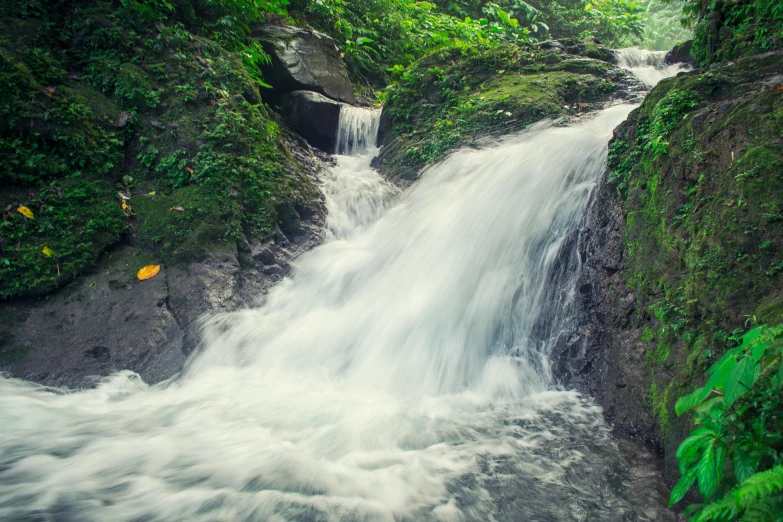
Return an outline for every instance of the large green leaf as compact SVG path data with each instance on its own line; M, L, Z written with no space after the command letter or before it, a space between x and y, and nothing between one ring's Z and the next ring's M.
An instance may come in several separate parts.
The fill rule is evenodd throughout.
M735 366L729 376L725 386L724 400L727 407L731 405L741 396L751 389L759 375L759 364L750 357L744 357Z
M672 490L669 502L669 506L671 506L683 498L687 492L692 486L696 479L697 468L693 467L680 477L680 479Z
M716 463L715 446L710 443L705 449L701 459L697 467L696 466L699 491L704 500L711 498L717 488L718 482L718 478L715 471Z

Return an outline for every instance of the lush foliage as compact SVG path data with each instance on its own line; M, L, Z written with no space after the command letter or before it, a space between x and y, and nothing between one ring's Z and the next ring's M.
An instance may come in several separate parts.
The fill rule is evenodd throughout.
M742 336L741 344L725 353L706 373L709 377L705 385L676 401L677 415L693 410L695 428L676 450L682 476L670 495L672 504L680 501L694 484L698 484L699 494L707 504L690 506L691 521L778 520L783 509L783 392L783 325L776 327L757 327Z
M547 2L515 0L499 0L495 2L477 2L461 1L433 3L409 0L359 0L355 1L333 0L309 1L300 0L291 4L291 15L333 36L344 53L347 65L354 74L374 84L384 84L391 79L397 79L404 68L423 55L448 48L482 47L555 38L580 38L595 37L610 45L619 46L643 35L643 18L641 5L634 0L566 0Z
M703 0L687 0L683 8L684 15L694 26L694 43L692 53L698 63L705 65L710 63L734 60L746 55L783 48L783 4L778 0L753 0L708 3Z
M6 210L0 223L0 299L39 294L57 288L95 263L99 255L130 231L139 245L158 252L166 261L198 257L218 243L232 245L245 236L272 237L277 231L296 232L300 215L316 192L283 145L284 134L261 102L259 62L268 59L249 37L248 21L258 18L257 4L235 2L228 4L118 0L110 4L84 0L75 4L21 1L8 3L0 21L4 36L0 38L0 159L1 206ZM20 204L32 209L32 220L15 211ZM121 209L121 196L126 197L131 209ZM199 16L187 17L188 7L197 9ZM172 207L183 207L185 212L171 212Z
M688 24L688 20L683 18L683 2L679 0L664 2L660 0L646 0L643 4L643 13L644 33L642 37L634 40L634 45L642 48L654 50L669 50L675 45L692 38L692 31Z

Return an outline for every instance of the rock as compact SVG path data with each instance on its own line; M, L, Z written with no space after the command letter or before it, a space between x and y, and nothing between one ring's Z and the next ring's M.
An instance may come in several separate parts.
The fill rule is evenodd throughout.
M281 101L281 114L290 128L301 135L312 145L326 152L333 152L336 144L340 112L342 105L318 93L299 90L284 95Z
M355 99L351 83L334 42L330 37L318 32L295 27L264 24L259 24L252 27L252 36L261 43L265 51L269 54L272 63L262 68L265 79L273 88L274 94L281 94L292 91L301 90L315 91L335 100L355 104Z
M691 56L692 40L689 40L681 44L676 45L666 53L664 60L664 64L671 65L681 63L686 64L692 67L696 66L695 59Z
M268 248L263 248L253 255L254 259L264 265L272 265L276 264L276 259L274 253Z
M543 50L564 50L565 46L561 42L555 41L546 41L539 44L539 48Z

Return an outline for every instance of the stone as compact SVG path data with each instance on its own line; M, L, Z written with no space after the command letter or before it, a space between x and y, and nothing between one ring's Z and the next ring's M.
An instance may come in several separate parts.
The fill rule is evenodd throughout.
M336 144L339 121L339 116L342 105L319 93L299 90L286 94L281 100L281 115L291 129L306 139L311 145L329 153L334 152Z
M274 95L299 90L315 91L335 100L352 104L356 102L351 83L334 41L329 37L319 32L295 27L266 24L258 24L252 27L252 36L261 43L265 51L271 57L271 65L261 66L265 81L272 86Z
M694 67L696 66L695 59L691 56L692 40L685 41L686 42L676 45L666 53L664 60L664 64L671 65L681 63Z

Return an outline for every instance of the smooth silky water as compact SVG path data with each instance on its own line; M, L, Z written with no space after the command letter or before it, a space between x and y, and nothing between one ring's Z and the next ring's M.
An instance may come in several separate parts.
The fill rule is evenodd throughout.
M608 108L584 122L563 128L547 122L482 150L459 150L429 170L403 194L370 168L379 112L350 108L341 119L340 156L322 182L329 214L323 244L298 259L291 275L270 291L262 307L212 317L205 322L205 342L178 378L150 387L129 371L118 372L91 390L68 392L0 377L0 519L17 521L389 521L393 520L518 521L659 520L664 494L658 486L654 458L641 456L631 464L592 401L553 385L548 364L549 342L532 332L541 317L556 317L571 291L567 280L554 301L546 280L568 235L575 229L604 166L606 142L632 106Z

